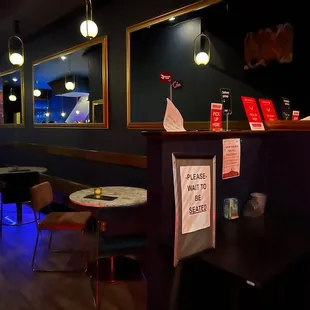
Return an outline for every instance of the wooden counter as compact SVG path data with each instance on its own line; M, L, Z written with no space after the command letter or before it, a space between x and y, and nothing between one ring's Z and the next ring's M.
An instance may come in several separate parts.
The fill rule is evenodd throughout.
M310 186L310 167L309 163L310 155L310 122L288 121L265 123L266 131L261 132L239 131L221 132L217 133L206 131L191 131L179 133L155 132L144 132L147 142L148 216L147 221L148 255L148 267L146 271L148 282L148 310L168 310L173 272L172 252L174 233L174 199L171 155L173 152L213 154L217 156L217 195L217 218L222 217L223 199L231 197L238 198L241 209L247 200L251 192L265 192L268 196L267 211L271 209L277 214L300 216L310 216L310 195L308 194ZM223 138L241 138L241 169L239 177L227 180L221 180L222 158L222 142Z

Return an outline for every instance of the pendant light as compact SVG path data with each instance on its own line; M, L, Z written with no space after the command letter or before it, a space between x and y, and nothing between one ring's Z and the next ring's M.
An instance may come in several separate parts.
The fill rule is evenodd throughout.
M48 104L47 110L45 114L45 115L48 119L50 117L49 106L49 96L47 91L46 93L46 97Z
M97 36L98 32L98 27L94 21L92 19L92 0L87 0L85 1L86 5L86 20L82 22L82 23L80 26L80 31L83 36L88 39L92 39Z
M66 115L65 111L64 113L63 104L63 95L62 97L62 108L61 117L63 117L63 119Z
M16 34L19 34L19 21L14 21L14 29L15 35L11 36L8 40L8 50L9 60L13 65L18 66L22 66L24 62L24 45L22 39ZM19 49L15 50L16 49L12 49L12 45L13 41L18 42L19 46L20 45Z
M211 56L210 51L210 47L211 43L209 38L206 34L202 33L195 38L194 43L194 62L198 65L206 65L209 63ZM198 51L197 50L197 42L199 38L200 40L200 47ZM208 43L208 48L206 49L202 47L205 47L206 42Z
M10 89L10 94L8 98L9 98L10 101L14 102L18 99L17 98L16 96L13 88Z
M75 88L75 77L71 75L70 77L70 75L65 77L65 88L70 91L74 90ZM71 73L71 63L69 58L68 56L68 61L69 73Z
M40 97L41 96L41 92L38 87L36 87L33 92L33 95L36 97ZM38 85L38 81L36 81L36 85Z
M75 81L73 77L66 77L65 82L65 88L70 91L74 90L75 86Z

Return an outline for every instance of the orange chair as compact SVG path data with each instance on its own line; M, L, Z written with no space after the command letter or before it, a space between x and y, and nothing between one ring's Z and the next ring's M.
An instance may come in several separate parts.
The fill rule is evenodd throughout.
M33 271L67 271L65 270L43 270L35 269L34 266L38 242L40 236L42 231L46 230L50 232L48 249L51 250L52 235L53 231L80 231L86 259L86 272L88 263L87 258L87 253L86 246L84 240L84 231L86 227L87 222L91 216L91 212L53 212L49 214L43 219L40 222L37 216L38 212L53 202L53 195L51 186L49 182L45 182L34 186L30 189L31 199L31 206L33 210L35 217L37 232L36 241L33 254L31 266Z

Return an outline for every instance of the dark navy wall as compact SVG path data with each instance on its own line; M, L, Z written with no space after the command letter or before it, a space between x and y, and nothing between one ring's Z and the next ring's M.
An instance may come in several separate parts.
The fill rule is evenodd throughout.
M133 154L145 154L145 140L141 135L139 131L127 130L126 125L126 27L143 21L194 2L189 0L168 0L164 1L152 0L148 1L140 0L129 1L123 0L119 1L108 1L106 5L94 10L94 18L99 28L99 36L108 35L109 45L109 94L110 130L42 129L34 129L32 123L33 114L32 101L32 61L39 59L86 41L79 31L80 24L83 20L85 15L82 10L80 16L65 18L61 24L50 27L48 31L42 31L42 37L25 45L25 53L26 59L24 67L25 73L25 102L26 129L0 129L0 139L1 143L16 141L55 145L88 149L94 149ZM0 72L12 67L7 60L7 55L4 55L0 65Z
M108 35L109 45L109 96L110 130L97 129L93 130L85 129L61 129L33 128L32 67L32 61L39 59L86 41L79 32L80 24L83 20L85 15L83 11L77 17L64 18L62 23L51 26L48 30L42 31L41 37L32 42L25 44L25 54L26 60L24 65L25 87L25 111L26 127L18 129L10 128L0 128L0 144L10 143L15 141L87 149L101 150L131 154L145 155L146 139L140 135L140 131L128 130L126 126L126 27L130 26L194 2L189 0L167 0L163 1L153 0L146 1L142 0L106 1L104 5L99 8L94 7L93 17L99 28L99 36ZM0 162L4 163L8 162L21 164L42 165L48 168L49 174L88 184L125 184L142 186L144 182L144 170L110 165L102 165L58 156L35 154L7 148L1 152ZM7 55L4 55L0 63L0 72L12 67L7 60Z

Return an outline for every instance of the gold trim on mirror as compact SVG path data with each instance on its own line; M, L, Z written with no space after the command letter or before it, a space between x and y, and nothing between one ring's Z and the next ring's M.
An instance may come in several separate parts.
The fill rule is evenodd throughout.
M0 73L0 77L4 77L3 76L12 74L19 71L20 72L20 76L21 96L21 120L22 120L20 124L10 123L0 123L0 127L9 128L24 128L25 126L25 107L24 103L25 99L24 88L24 71L23 67L19 67L17 68L11 69Z
M131 103L130 74L131 70L130 63L130 39L131 33L151 26L162 22L168 20L173 17L175 17L186 14L190 12L204 8L221 2L223 0L203 0L198 2L184 7L164 14L160 16L151 19L129 27L126 30L126 60L127 64L126 71L127 100L127 129L138 129L142 130L159 129L163 128L162 122L131 122ZM209 129L209 122L187 122L190 128L203 129Z
M107 35L102 37L96 38L68 49L62 51L33 62L32 65L32 92L34 89L35 85L34 71L34 67L47 61L51 60L70 54L79 50L83 48L87 48L97 44L102 43L102 88L103 114L104 116L103 123L76 123L72 124L60 123L35 123L35 99L32 93L33 101L33 124L35 128L57 128L80 129L109 129L109 106L108 83L108 39Z

